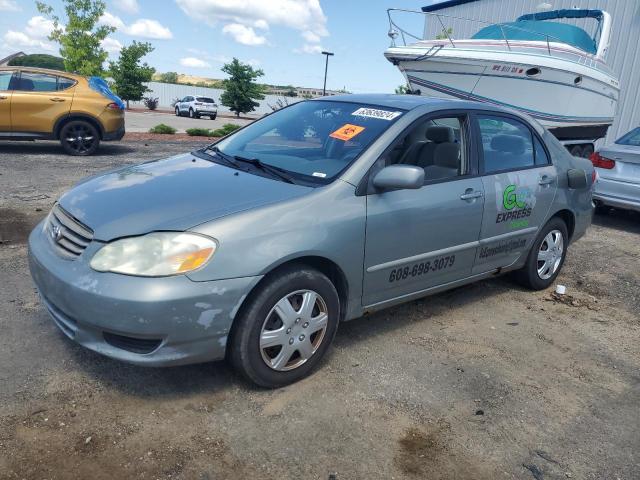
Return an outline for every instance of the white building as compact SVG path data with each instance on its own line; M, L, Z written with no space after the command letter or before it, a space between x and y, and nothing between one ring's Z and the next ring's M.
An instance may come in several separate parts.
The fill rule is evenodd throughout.
M538 12L543 10L577 8L604 10L611 14L613 20L610 47L606 59L607 63L618 76L621 88L620 97L614 122L606 138L607 143L614 140L631 129L640 125L640 0L450 0L423 7L423 11L442 15L438 17L429 16L425 24L424 38L433 38L442 32L442 27L451 28L453 38L468 38L478 30L478 24L450 17L459 17L493 23L513 21L522 14ZM577 19L573 22L580 27L585 27L585 19Z

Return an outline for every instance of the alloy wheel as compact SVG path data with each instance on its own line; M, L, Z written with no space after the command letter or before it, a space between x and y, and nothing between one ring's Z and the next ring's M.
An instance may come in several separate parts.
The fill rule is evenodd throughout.
M324 340L328 324L328 309L325 301L318 293L311 290L300 290L289 294L279 300L269 312L262 326L260 337L260 350L263 361L271 368L278 371L285 371L292 370L302 365L314 355Z
M540 246L537 258L537 269L538 275L542 280L546 280L552 277L557 271L562 261L564 248L564 240L562 232L558 230L551 230L544 238Z
M76 153L81 154L89 152L92 148L97 139L90 127L83 124L75 124L68 128L65 133L65 140L70 149Z

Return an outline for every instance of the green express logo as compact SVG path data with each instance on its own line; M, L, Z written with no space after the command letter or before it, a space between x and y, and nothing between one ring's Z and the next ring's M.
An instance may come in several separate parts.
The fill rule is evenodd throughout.
M503 205L506 210L511 210L517 207L521 209L526 207L526 205L522 199L523 195L518 196L516 193L516 185L510 185L506 187L503 193Z
M504 189L502 198L504 211L497 214L496 223L510 222L509 226L512 228L522 228L528 226L528 220L525 218L531 216L532 208L528 206L526 201L530 194L529 189L523 189L519 191L515 184L511 184Z

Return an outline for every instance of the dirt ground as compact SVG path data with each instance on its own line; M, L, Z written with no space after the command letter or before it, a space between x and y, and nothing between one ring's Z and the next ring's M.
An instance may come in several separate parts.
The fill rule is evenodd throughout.
M567 295L556 299L550 291L532 293L515 286L508 278L496 278L401 306L341 325L330 357L313 377L275 392L256 389L236 377L224 363L164 369L144 369L109 360L75 345L59 332L40 305L28 273L25 240L29 230L46 213L57 196L82 177L122 165L180 153L193 147L185 142L159 143L151 141L105 145L97 157L81 159L64 156L56 144L0 144L0 479L132 478L137 479L534 479L639 479L640 467L640 215L616 211L596 216L587 236L571 246L559 282L567 286Z

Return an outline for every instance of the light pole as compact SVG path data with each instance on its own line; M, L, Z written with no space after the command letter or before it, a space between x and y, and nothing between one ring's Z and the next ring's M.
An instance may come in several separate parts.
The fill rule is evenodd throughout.
M333 56L335 54L334 53L326 51L322 51L321 53L326 56L325 69L324 81L323 90L323 96L326 96L326 82L327 78L328 62L329 56Z

